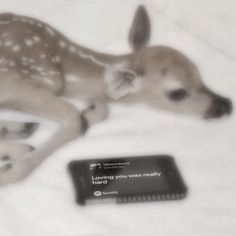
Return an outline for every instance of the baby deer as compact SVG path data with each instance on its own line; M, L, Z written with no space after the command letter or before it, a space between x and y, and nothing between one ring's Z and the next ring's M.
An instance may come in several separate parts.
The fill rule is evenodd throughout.
M0 14L0 103L2 108L15 109L45 117L59 122L60 127L54 136L37 149L22 145L22 149L18 145L2 144L2 150L8 150L8 153L3 155L1 159L0 176L0 185L4 185L24 179L28 175L52 153L63 145L83 134L88 127L106 118L108 114L107 104L112 102L129 103L144 103L155 108L162 108L180 113L200 116L206 118L218 118L232 112L232 104L230 100L214 93L204 85L198 70L192 61L180 52L169 47L161 46L147 46L150 38L151 28L149 16L144 6L139 6L134 17L128 39L134 52L126 55L110 55L97 52L83 47L71 41L52 27L38 20L23 16L8 13ZM37 127L37 123L23 123L5 121L0 124L0 137L5 138L21 138L31 135ZM73 105L66 101L63 97L87 98L89 102L88 108L79 112Z

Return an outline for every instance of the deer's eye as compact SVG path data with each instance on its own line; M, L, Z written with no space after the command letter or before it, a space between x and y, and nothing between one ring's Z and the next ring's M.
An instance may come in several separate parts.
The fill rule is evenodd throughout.
M187 96L188 98L188 94L186 90L181 88L182 89L178 89L168 92L168 98L173 101L181 101L185 99Z

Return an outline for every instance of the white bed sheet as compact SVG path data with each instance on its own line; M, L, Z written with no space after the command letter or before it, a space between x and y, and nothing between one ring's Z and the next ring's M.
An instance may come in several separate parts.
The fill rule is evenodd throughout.
M229 118L211 122L183 117L161 111L157 112L143 106L128 107L119 105L111 107L112 112L108 120L92 128L85 137L72 142L57 152L42 165L26 181L0 189L0 236L39 236L118 235L195 235L220 236L236 235L236 131L236 118L234 114ZM0 3L0 12L8 11L30 15L48 22L79 43L101 51L116 53L128 52L127 34L135 10L138 4L144 2L149 10L152 19L153 33L151 43L163 44L175 47L184 52L197 63L207 84L216 91L231 98L236 104L236 16L235 12L236 4L235 0L151 0L147 1L129 0L43 0L39 1L25 0L2 1ZM96 157L122 156L140 154L158 154L167 153L175 156L178 165L189 188L189 194L185 201L143 203L124 205L109 204L91 205L80 207L75 204L71 181L65 168L69 160ZM37 146L55 129L55 125L51 122L37 118L42 124L38 133L28 141ZM2 111L1 118L31 120L35 117L14 112Z

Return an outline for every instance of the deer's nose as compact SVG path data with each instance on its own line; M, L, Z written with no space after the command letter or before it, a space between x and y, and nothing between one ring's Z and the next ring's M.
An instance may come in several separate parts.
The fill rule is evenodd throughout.
M233 105L230 99L222 97L218 97L214 99L210 108L207 112L207 118L219 118L225 115L230 115L232 113L233 109Z

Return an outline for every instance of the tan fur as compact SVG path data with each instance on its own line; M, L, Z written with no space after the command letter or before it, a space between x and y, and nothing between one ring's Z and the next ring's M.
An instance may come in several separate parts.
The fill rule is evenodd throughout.
M0 185L4 185L18 181L26 177L53 152L63 145L82 134L83 126L95 124L106 118L109 112L107 104L111 102L131 103L143 103L156 108L162 108L177 112L204 116L209 111L218 115L230 113L231 109L229 101L222 102L223 98L207 89L203 83L198 70L191 60L178 51L168 47L160 46L149 47L145 44L149 41L150 31L150 20L144 7L140 6L137 11L133 22L130 34L130 43L135 52L124 55L110 55L96 52L76 44L50 26L38 20L23 16L6 13L0 15L0 103L1 107L20 110L49 118L59 122L60 127L55 135L38 149L22 158L9 160L7 166L0 167ZM61 97L75 97L79 99L88 99L89 105L87 109L81 113L72 105ZM170 100L169 93L177 89L185 89L189 97L180 102ZM213 102L221 97L221 111L211 108Z

